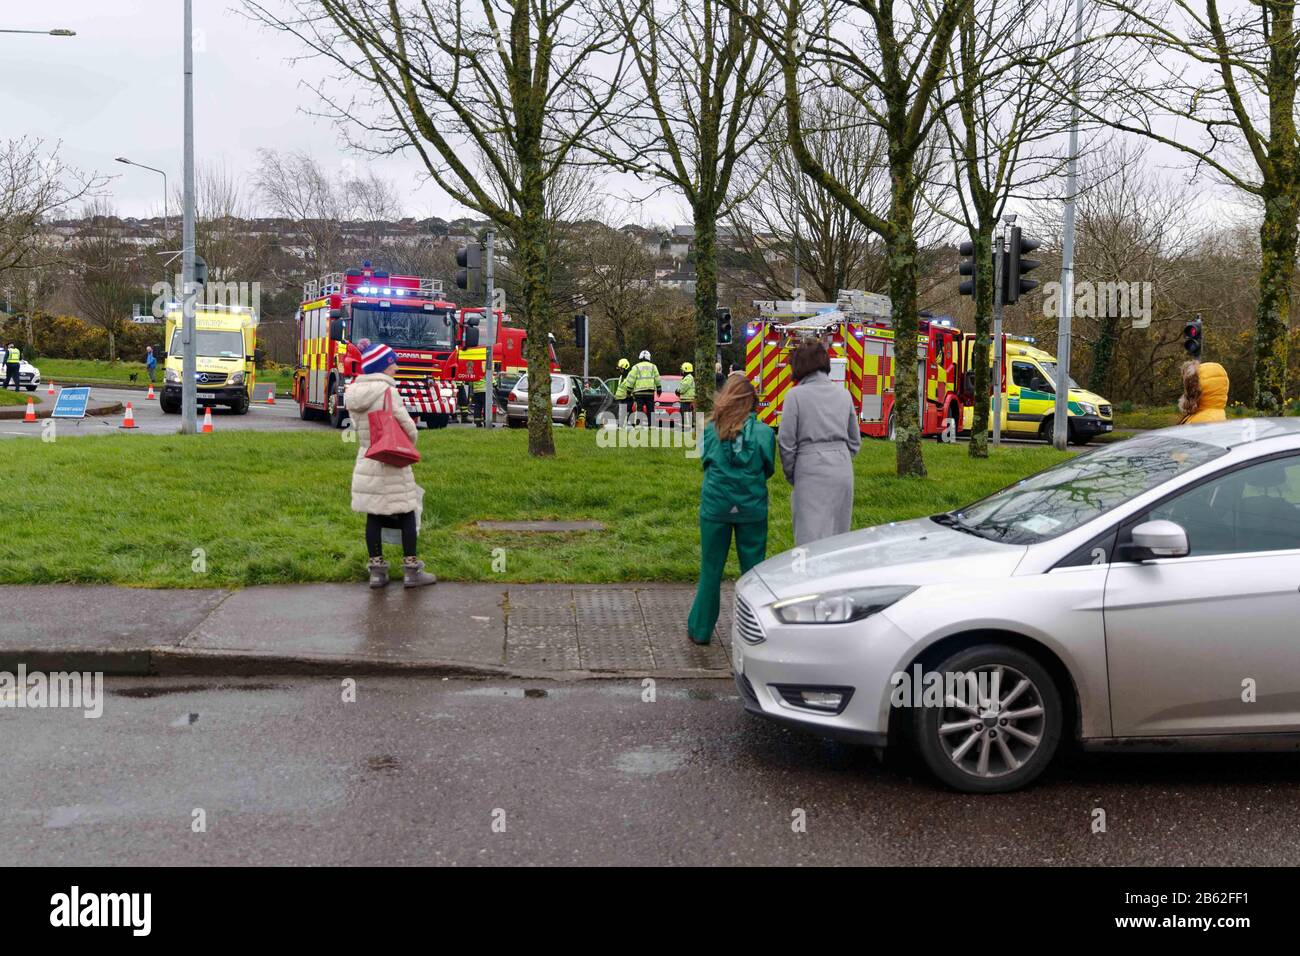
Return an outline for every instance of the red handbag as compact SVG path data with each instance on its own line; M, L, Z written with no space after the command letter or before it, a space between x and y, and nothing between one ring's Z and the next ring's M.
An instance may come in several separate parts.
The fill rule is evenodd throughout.
M391 404L391 389L385 392L383 408L369 412L368 421L370 444L364 456L392 466L408 466L420 461L421 456L405 433L392 411Z

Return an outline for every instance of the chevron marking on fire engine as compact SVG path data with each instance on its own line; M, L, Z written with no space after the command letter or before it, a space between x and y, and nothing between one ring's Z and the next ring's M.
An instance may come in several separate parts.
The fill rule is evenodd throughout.
M850 394L853 400L854 408L860 408L863 389L863 376L855 372L864 368L864 345L854 334L847 334L844 338L844 349L847 367L846 372L846 379Z

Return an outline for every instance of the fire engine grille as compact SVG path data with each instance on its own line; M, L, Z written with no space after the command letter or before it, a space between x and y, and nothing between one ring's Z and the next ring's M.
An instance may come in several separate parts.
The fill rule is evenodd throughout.
M399 363L396 375L397 380L423 380L429 377L431 373L431 369L427 366L419 366Z
M737 596L735 603L735 617L734 622L735 634L749 644L757 644L766 640L760 623L754 611L744 599Z

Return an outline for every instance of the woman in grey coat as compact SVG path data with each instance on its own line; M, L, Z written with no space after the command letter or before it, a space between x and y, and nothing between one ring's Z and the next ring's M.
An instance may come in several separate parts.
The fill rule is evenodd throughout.
M796 384L785 394L778 436L783 472L793 487L792 504L795 544L799 546L850 530L854 493L853 457L860 450L861 436L851 397L845 387L829 379L830 361L826 347L816 340L800 344L791 354L791 371Z

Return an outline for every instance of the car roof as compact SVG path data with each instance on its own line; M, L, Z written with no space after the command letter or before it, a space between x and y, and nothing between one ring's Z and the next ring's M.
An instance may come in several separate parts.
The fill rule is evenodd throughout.
M1179 425L1147 433L1199 442L1216 446L1226 450L1256 441L1300 435L1300 418L1241 418L1218 422ZM1130 441L1139 441L1144 436L1140 435Z

